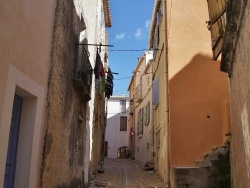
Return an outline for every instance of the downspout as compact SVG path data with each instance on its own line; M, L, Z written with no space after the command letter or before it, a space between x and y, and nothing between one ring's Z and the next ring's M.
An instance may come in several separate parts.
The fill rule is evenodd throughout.
M167 35L167 10L166 5L167 7L166 0L163 0L163 14L164 18L163 19L164 23L163 27L164 31L164 57L164 80L166 80L165 90L164 93L166 97L165 111L165 115L166 119L165 118L166 126L166 156L167 160L166 171L166 179L167 187L170 187L170 143L169 124L170 120L169 113L169 84L168 65L168 61L167 50L168 46Z

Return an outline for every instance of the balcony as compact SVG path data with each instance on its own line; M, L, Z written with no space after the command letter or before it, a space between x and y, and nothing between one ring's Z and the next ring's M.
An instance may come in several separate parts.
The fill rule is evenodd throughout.
M138 101L138 103L142 101L143 100L142 91L142 84L139 84L136 88L135 99L137 103Z
M89 102L87 101L91 100L91 90L92 78L93 70L89 60L89 54L85 47L79 47L81 48L80 53L78 56L78 60L76 63L75 74L73 80L73 85L79 95L84 102Z

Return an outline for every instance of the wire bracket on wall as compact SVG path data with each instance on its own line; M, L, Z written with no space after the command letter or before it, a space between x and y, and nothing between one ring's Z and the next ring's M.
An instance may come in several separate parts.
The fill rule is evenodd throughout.
M98 46L99 53L100 51L101 53L101 48L102 46L109 47L114 47L114 45L104 45L100 43L101 44L86 44L82 43L84 44L78 43L75 45L81 45L86 46L84 45L91 46Z

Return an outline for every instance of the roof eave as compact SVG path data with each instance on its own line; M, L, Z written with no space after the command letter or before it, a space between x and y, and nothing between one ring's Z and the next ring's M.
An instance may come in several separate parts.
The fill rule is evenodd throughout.
M103 0L104 15L105 19L105 26L109 28L112 27L111 16L110 11L109 0Z

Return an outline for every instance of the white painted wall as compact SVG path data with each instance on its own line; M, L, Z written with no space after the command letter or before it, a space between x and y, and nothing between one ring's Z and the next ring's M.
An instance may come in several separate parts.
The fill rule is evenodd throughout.
M107 109L107 124L105 137L105 141L108 141L108 158L117 158L117 151L120 147L127 146L128 146L128 139L130 131L130 130L127 129L127 131L120 131L120 117L123 116L128 116L129 101L127 99L126 104L126 113L121 113L121 108L120 104L119 97L116 98L119 100L112 99L112 97L108 100Z

